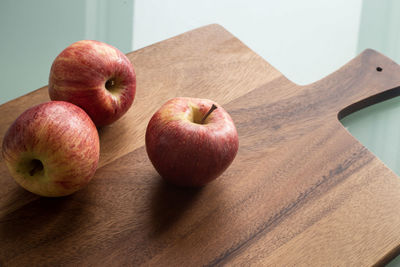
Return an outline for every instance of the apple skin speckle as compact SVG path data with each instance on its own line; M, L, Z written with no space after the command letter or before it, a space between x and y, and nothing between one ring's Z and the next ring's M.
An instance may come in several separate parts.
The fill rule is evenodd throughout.
M49 95L51 100L57 100L70 102L84 109L92 119L96 126L103 126L113 123L125 114L131 106L134 100L136 91L136 75L132 64L128 58L120 51L116 48L108 44L92 40L83 40L72 44L60 53L53 62L50 72L49 81ZM115 85L112 90L106 89L106 82L111 79Z
M153 165L159 174L166 180L179 186L187 186L191 187L202 186L217 178L227 169L234 159L237 153L239 144L238 135L234 124L230 116L222 107L217 104L217 108L208 116L204 124L200 124L201 117L207 113L215 102L206 99L188 98L181 97L172 99L165 103L152 117L147 127L146 134L146 151Z
M100 150L99 137L96 127L88 115L79 107L70 103L62 101L50 101L30 108L21 114L8 129L3 140L2 149L2 154L10 173L17 183L30 192L43 196L62 196L71 194L85 186L93 177L98 165ZM31 163L35 160L41 162L42 166L35 170Z

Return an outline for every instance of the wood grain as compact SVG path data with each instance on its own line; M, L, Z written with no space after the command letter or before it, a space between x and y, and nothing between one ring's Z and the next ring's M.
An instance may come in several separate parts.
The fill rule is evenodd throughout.
M100 129L102 141L102 164L89 186L71 196L57 199L38 198L16 186L8 175L4 162L0 162L1 185L0 198L0 265L37 265L168 266L205 266L221 265L238 266L259 265L280 266L365 266L383 263L398 254L400 249L400 180L389 169L348 133L338 120L338 116L343 116L376 102L399 94L400 67L389 59L371 50L366 51L333 74L311 85L299 86L291 82L218 25L212 25L182 35L129 54L138 73L138 95L133 107L123 119L107 128ZM210 98L222 104L232 116L238 129L240 141L239 153L230 168L218 179L205 187L197 189L178 188L164 183L155 171L146 155L143 137L148 120L161 103L174 96L193 96ZM46 99L44 88L0 107L1 112L8 115L0 119L0 135L23 108ZM377 66L383 67L383 72L376 71Z

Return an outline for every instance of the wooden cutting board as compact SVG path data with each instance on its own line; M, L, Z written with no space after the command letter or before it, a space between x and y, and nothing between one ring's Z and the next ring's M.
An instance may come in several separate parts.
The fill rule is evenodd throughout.
M45 198L36 196L18 187L9 175L2 158L0 164L0 265L11 266L44 265L119 266L199 266L203 265L256 266L363 266L386 263L400 252L400 179L355 139L340 123L338 118L356 110L400 94L400 67L389 59L372 50L367 50L333 74L315 83L305 86L295 85L219 25L210 25L128 54L137 71L138 87L135 102L128 114L114 124L99 130L101 141L101 155L100 166L93 181L84 189L70 196L61 198ZM151 116L166 100L176 96L188 96L212 99L224 106L232 116L238 129L240 144L238 155L228 170L217 180L200 189L183 189L164 183L148 160L144 146L145 129ZM15 118L28 107L49 100L45 87L0 106L0 139Z

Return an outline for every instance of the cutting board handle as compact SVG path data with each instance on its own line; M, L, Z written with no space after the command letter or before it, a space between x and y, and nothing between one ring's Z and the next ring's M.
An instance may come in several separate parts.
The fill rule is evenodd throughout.
M371 49L367 49L337 71L311 85L318 87L322 93L330 93L329 89L337 86L338 82L341 84L340 88L336 88L338 101L335 104L335 111L339 119L340 119L356 111L366 107L389 99L400 95L400 66L392 60L378 52Z

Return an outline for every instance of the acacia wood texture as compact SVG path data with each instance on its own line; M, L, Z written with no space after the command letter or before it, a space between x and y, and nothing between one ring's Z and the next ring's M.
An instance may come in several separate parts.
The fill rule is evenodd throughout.
M0 162L1 185L0 212L0 263L7 265L45 264L50 265L105 265L198 266L202 265L339 266L365 266L383 263L398 253L400 241L400 180L390 170L347 132L337 119L338 113L348 106L347 113L381 99L380 93L400 85L400 67L389 59L371 50L366 51L333 74L311 85L299 86L292 83L219 26L213 24L129 54L138 73L138 95L133 107L121 121L100 130L102 139L102 165L98 170L94 179L87 187L71 196L57 199L39 198L19 188L8 175L4 162ZM152 114L165 100L175 96L193 96L210 98L222 104L231 115L237 126L240 142L239 152L231 167L217 180L200 189L182 189L164 183L152 166L146 155L143 138L146 125ZM3 116L0 120L1 136L11 122L24 108L48 99L44 88L0 107ZM398 95L398 89L389 90L389 96ZM378 65L383 68L382 72L375 71Z

